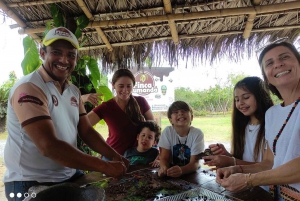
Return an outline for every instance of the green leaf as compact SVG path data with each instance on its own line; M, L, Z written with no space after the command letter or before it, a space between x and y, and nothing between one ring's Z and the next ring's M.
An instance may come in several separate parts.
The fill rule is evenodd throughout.
M92 91L93 85L89 83L90 84L85 84L84 87L84 89L86 93L90 93L91 89Z
M77 27L75 32L74 35L75 35L77 39L81 37L82 36L82 32L81 32L80 28Z
M58 7L54 4L51 4L50 7L51 14L53 18L54 24L57 27L62 27L60 26L64 27L65 23L64 22L64 18L62 13Z
M89 77L95 89L97 89L100 84L100 72L98 66L98 64L96 60L88 56L84 56L84 59L87 60L87 66L90 72L90 73Z
M100 93L104 95L101 97L104 102L105 102L113 98L113 95L110 89L106 86L99 86L96 90L97 93Z
M37 46L35 42L31 37L28 36L23 39L24 54L24 58L21 64L23 70L23 74L26 75L34 71L42 64L42 60L39 59L39 54Z
M85 16L87 15L82 15L78 17L76 21L77 26L79 29L83 29L86 28L89 23L89 19Z

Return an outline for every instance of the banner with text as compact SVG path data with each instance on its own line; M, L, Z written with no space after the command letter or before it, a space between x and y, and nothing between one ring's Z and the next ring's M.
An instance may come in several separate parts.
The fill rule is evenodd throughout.
M167 111L169 107L174 101L174 88L172 85L173 80L169 76L169 72L173 71L173 69L168 69L168 73L161 72L167 70L164 68L157 68L150 71L145 70L141 71L133 72L135 77L136 83L133 89L133 95L142 96L147 100L151 108L152 112Z

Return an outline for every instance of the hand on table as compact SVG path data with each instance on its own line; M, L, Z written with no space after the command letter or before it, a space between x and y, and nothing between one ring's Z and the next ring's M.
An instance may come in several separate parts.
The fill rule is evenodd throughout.
M118 161L105 161L107 164L102 172L106 175L106 176L115 178L116 179L120 179L126 174L127 170L126 165L125 166L124 162Z
M182 171L181 167L177 166L174 166L168 169L167 170L167 176L172 177L180 177L182 175Z
M231 156L231 155L226 149L223 144L218 143L216 144L210 144L209 147L211 151L212 151L214 155L222 155Z
M113 157L112 161L118 161L123 162L127 169L128 169L130 164L129 160L122 156L118 154L114 157Z
M218 179L217 183L218 183L227 190L232 192L236 192L244 190L248 189L247 188L247 174L236 173L238 174L233 174L226 178L220 179Z
M82 100L84 103L89 102L94 106L98 106L99 105L99 101L101 101L103 100L99 97L103 95L104 94L96 93L89 93L91 94L86 94L81 96Z
M217 170L216 181L218 183L220 183L222 179L228 178L229 176L238 172L236 168L240 168L237 166L232 166L230 167L220 168Z
M164 166L163 167L161 166L158 171L158 176L161 177L166 176L167 175L167 171L168 167Z
M150 163L151 167L159 167L160 165L160 160L155 159L154 161Z

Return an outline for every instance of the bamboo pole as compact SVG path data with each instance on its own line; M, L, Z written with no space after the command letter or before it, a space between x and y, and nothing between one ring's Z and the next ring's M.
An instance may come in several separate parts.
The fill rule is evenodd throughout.
M186 35L179 35L179 39L187 39L200 38L213 36L232 35L241 34L244 32L241 30L239 31L229 31L225 32L209 33L204 34ZM161 37L145 39L141 40L125 42L117 43L110 44L114 47L131 45L135 45L143 43L147 43L152 42L166 40L172 40L172 36L164 36L166 37ZM300 25L288 25L286 26L274 27L264 28L254 29L251 31L257 33L262 32L273 31L285 29L291 29L300 28ZM89 50L102 48L106 48L106 46L104 45L98 45L94 46L89 46L80 48L80 50L86 51Z
M7 7L20 7L29 6L40 5L44 4L59 3L64 2L73 1L75 0L43 0L41 1L27 1L15 3L6 3Z
M173 20L168 20L168 22L170 29L172 37L172 39L175 45L178 45L179 44L178 33L176 27L175 21ZM172 14L172 8L170 0L163 0L164 8L166 14L169 15L167 14Z
M110 27L118 26L131 25L143 23L150 23L166 21L171 20L190 20L207 18L211 17L213 18L231 16L237 15L254 14L262 14L282 11L290 9L295 9L300 8L300 1L294 1L296 2L277 3L279 4L256 6L252 7L234 8L216 10L210 11L206 11L191 13L182 13L165 15L157 16L151 16L135 18L130 19L110 20L98 21L89 23L88 28L92 28L99 27L103 28ZM26 34L42 32L40 28L31 28L19 31L20 34Z
M249 14L247 20L245 27L244 33L243 34L243 38L246 39L249 37L254 24L254 19L256 18L256 14ZM256 6L260 5L261 0L253 0L253 5Z
M256 14L249 14L248 17L245 27L243 35L243 38L246 39L249 37L254 24L254 20L256 16Z
M9 9L2 0L1 2L0 0L0 9L2 9L8 16L9 17L13 19L15 21L22 27L26 27L26 25L18 16L14 14L14 12ZM30 33L27 35L29 35L36 41L40 43L41 43L41 39L34 33Z
M100 27L96 27L95 29L96 29L98 35L106 45L109 51L112 51L113 49L109 41L104 33ZM90 12L83 1L84 0L76 0L76 1L80 7L83 11L90 21L93 21L94 19L93 15Z

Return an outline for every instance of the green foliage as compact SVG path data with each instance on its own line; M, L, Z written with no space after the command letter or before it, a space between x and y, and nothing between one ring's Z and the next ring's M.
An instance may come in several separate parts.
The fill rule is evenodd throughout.
M65 20L61 10L55 5L57 4L51 4L50 7L50 11L53 18L54 23L55 27L65 27Z
M15 72L11 72L9 76L9 80L5 81L0 87L0 119L4 118L6 117L7 109L7 103L9 95L9 92L10 90L17 80L17 78L15 74Z
M21 64L24 76L36 70L42 63L42 62L39 58L39 54L38 50L37 45L33 39L30 37L28 36L23 39L24 54L24 58Z
M89 23L89 19L84 15L82 15L78 17L76 21L77 27L76 31L74 32L76 33L74 33L77 38L80 38L82 35L81 29L85 29L83 28L87 27L88 23Z
M175 90L175 101L180 100L187 102L193 109L194 113L194 116L201 116L209 114L219 114L220 112L224 115L231 110L233 99L233 88L237 82L246 76L242 74L236 75L231 73L228 77L227 82L221 86L220 84L216 84L215 86L205 90L201 91L193 91L189 88L179 88Z

